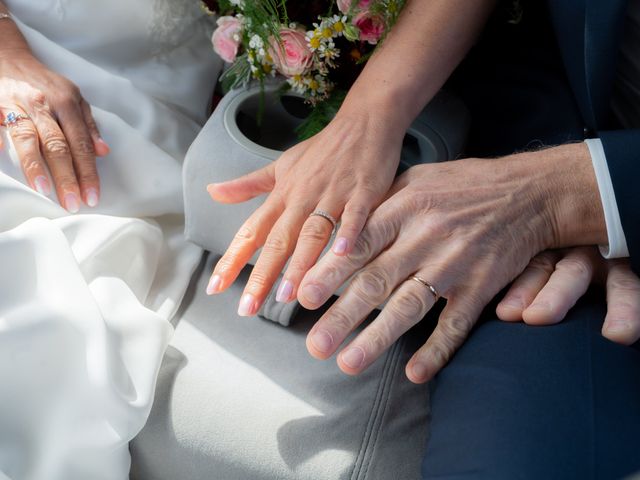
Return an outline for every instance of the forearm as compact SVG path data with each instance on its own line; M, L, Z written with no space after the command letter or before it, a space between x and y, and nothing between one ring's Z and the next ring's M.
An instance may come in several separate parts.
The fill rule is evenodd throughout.
M385 124L395 126L403 133L417 115L442 86L472 46L485 24L496 2L491 0L409 0L395 26L369 61L345 100L344 110L352 111L365 108L383 113Z
M19 52L30 51L28 44L15 23L9 19L2 19L0 22L0 38L2 38L2 42L0 44L0 57L20 51ZM10 14L5 4L0 0L0 13L5 14Z

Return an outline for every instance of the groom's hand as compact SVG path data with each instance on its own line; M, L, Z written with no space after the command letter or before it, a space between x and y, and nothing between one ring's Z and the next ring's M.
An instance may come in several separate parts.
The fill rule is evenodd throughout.
M378 306L387 301L380 315L339 353L338 364L345 373L356 374L365 369L405 332L418 322L435 303L437 294L448 300L432 335L407 365L406 374L413 382L423 382L433 377L448 361L470 332L482 310L494 296L521 272L538 252L555 247L606 242L606 231L597 187L586 145L575 144L493 160L472 159L413 167L397 180L388 198L371 216L353 251L344 258L329 253L305 276L298 294L299 301L307 308L319 308L339 286L357 272L346 290L309 332L307 343L310 353L321 360L331 356L359 324Z
M563 320L571 307L583 296L592 282L606 285L607 295L607 312L602 330L603 336L618 343L629 345L640 339L640 280L632 271L627 259L606 260L601 256L596 247L581 247L562 251L547 251L536 256L522 274L516 279L503 299L497 306L497 316L505 321L522 321L531 325L553 325Z

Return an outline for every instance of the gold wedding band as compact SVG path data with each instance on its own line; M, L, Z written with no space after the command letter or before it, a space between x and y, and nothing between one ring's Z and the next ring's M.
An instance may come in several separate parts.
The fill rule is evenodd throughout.
M419 283L428 289L433 295L435 299L437 302L440 297L435 287L428 282L422 278L416 275L415 275L411 277L411 280L413 280Z
M317 209L309 215L310 217L314 216L318 216L323 218L327 220L331 223L333 228L332 231L331 235L334 235L336 231L337 227L337 222L335 218L330 214L327 212L323 210Z

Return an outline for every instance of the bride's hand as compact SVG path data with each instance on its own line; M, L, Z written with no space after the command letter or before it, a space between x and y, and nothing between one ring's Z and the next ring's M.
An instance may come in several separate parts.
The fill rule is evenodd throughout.
M50 171L60 204L69 211L75 213L80 207L80 201L91 207L98 204L100 188L96 165L96 155L101 156L108 154L109 148L102 139L92 115L90 106L83 98L79 90L72 82L50 70L36 59L28 49L0 50L0 119L8 129L26 178L31 187L47 197L52 189L48 174Z
M238 313L245 316L256 314L289 258L290 263L277 292L277 301L288 302L296 298L298 286L307 271L313 266L330 239L333 228L331 221L321 216L311 215L314 211L322 211L341 221L332 248L336 255L346 255L351 251L371 211L380 203L392 184L399 161L404 129L394 126L393 121L374 109L343 107L334 120L320 133L288 150L277 160L265 168L238 179L209 186L209 192L214 200L225 203L239 203L268 192L269 196L261 207L245 222L216 266L207 290L209 294L221 292L233 283L241 270L259 248L263 248L242 296Z

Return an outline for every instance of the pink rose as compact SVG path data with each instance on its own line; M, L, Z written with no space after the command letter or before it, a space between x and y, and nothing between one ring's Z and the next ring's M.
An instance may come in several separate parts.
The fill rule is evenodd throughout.
M235 61L241 41L242 22L237 18L230 16L222 16L217 21L217 27L212 36L212 42L214 50L225 62L231 63Z
M360 31L360 41L366 41L370 44L375 45L380 39L385 31L386 28L384 18L380 15L371 13L366 11L360 13L354 18L353 23Z
M313 54L308 45L305 32L298 30L287 28L280 29L280 42L274 38L270 41L269 53L277 70L282 74L289 77L303 74L312 66L313 60Z
M337 5L339 10L344 14L348 13L352 5L354 0L337 0ZM369 6L372 0L360 0L358 3L358 8L361 10L366 10Z

